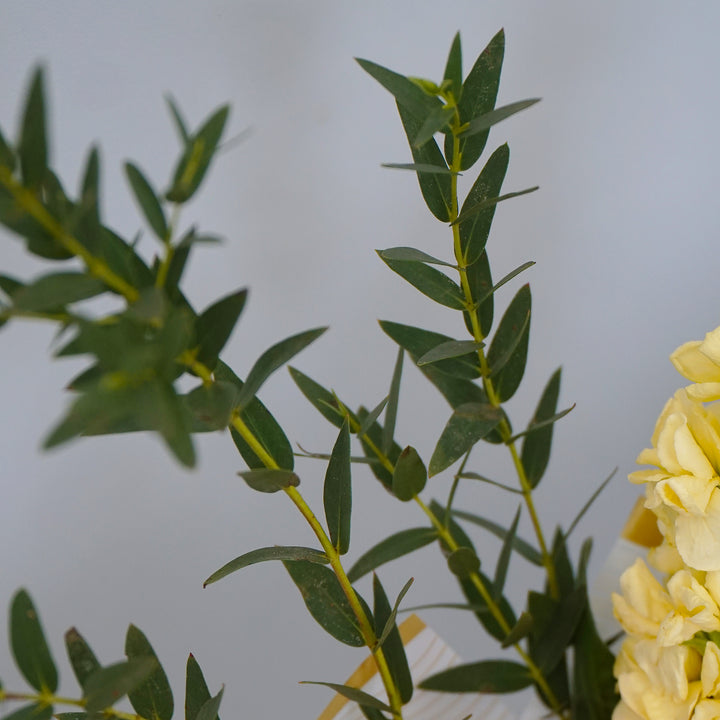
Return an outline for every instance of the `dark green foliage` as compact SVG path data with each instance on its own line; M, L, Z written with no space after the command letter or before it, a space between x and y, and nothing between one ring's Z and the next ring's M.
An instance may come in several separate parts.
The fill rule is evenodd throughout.
M17 146L23 183L26 187L37 190L44 180L48 164L48 147L46 123L46 106L44 86L44 74L42 68L37 68L34 72L28 93L21 122L20 138Z
M400 500L405 502L411 500L424 489L427 479L427 470L421 458L413 447L407 446L398 457L392 479L392 492Z
M157 237L162 241L167 241L169 232L166 218L158 196L140 169L131 162L125 162L125 172L136 199L148 223Z
M330 458L325 476L323 495L325 515L331 541L339 554L344 554L349 550L350 536L350 527L352 503L350 453L350 437L347 419L340 430Z
M197 359L211 370L215 369L219 355L228 340L243 309L247 298L247 289L242 289L215 302L198 317L195 322L195 331L197 347L196 355Z
M68 655L75 676L80 686L84 687L88 677L98 670L101 666L94 653L85 640L75 628L72 628L65 633L65 642Z
M289 470L277 469L263 467L257 469L239 472L238 475L244 479L248 486L257 491L265 493L274 493L292 487L297 487L300 483L298 476L293 472Z
M365 707L371 708L379 711L384 710L392 713L392 709L387 704L380 701L373 696L363 691L353 687L335 683L318 681L300 681L304 684L322 685L330 688L339 694Z
M506 693L515 692L531 685L532 678L527 668L523 664L502 660L484 661L456 666L423 680L418 687L427 690L461 693L466 692L489 693Z
M174 707L172 691L165 673L153 649L144 633L134 625L130 625L126 634L125 652L129 661L148 659L154 659L156 667L145 681L128 692L130 702L137 713L148 720L171 720Z
M197 720L199 711L211 700L211 696L201 669L194 656L190 654L187 661L186 668L185 718L185 720ZM217 718L217 713L215 717L211 717L210 720Z

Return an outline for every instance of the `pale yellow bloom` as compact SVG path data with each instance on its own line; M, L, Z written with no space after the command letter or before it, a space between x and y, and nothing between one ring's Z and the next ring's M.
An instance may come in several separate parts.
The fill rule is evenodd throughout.
M699 701L692 716L691 720L720 720L720 701L712 699L704 699Z
M689 571L682 570L672 575L667 584L668 592L673 605L673 611L662 621L658 635L658 643L664 646L676 645L688 640L696 633L700 631L711 632L720 630L720 610L708 590L695 579Z
M675 350L670 357L671 361L679 372L696 384L688 387L688 394L700 400L713 400L720 399L720 327L708 333L703 341L692 341L684 344Z
M706 646L702 661L701 673L702 693L704 697L710 697L720 694L720 649L714 642L709 641Z

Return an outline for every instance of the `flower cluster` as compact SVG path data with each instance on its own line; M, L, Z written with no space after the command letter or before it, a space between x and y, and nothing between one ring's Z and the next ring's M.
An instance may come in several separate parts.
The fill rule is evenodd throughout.
M720 398L720 327L707 334L704 340L685 343L670 356L675 368L693 383L679 391L669 400L658 419L652 439L652 447L640 453L637 463L653 467L629 474L632 482L645 485L646 497L645 506L654 513L664 542L649 552L648 562L666 578L663 585L640 558L621 575L621 595L613 595L614 613L627 634L614 666L621 698L612 720L720 720L720 404L711 404Z

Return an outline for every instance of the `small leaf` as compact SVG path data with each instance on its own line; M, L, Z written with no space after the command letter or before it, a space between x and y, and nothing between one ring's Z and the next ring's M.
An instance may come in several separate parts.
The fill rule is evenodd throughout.
M603 481L593 493L572 521L564 535L566 539L567 539L585 514L605 488L613 478L617 472L617 468L615 468Z
M23 676L31 686L40 692L56 693L58 685L57 670L44 635L38 614L27 591L21 589L13 597L10 610L10 644L15 663Z
M345 554L349 550L352 501L350 454L350 437L347 419L341 428L331 454L324 481L323 497L326 520L332 544L340 555Z
M388 397L386 397L372 410L371 410L363 420L361 425L357 431L358 438L366 435L369 430L376 422L378 418L387 405Z
M459 175L459 173L453 172L445 165L440 165L438 166L429 164L417 163L382 163L381 167L392 169L409 170L421 174Z
M126 162L124 168L135 197L148 223L158 238L163 241L169 240L169 232L164 212L156 193L139 168L131 162Z
M8 168L12 172L15 168L15 154L7 142L1 131L0 132L0 165Z
M207 702L211 700L211 696L201 669L194 656L189 654L186 667L185 720L197 720L198 714L201 709Z
M196 716L196 720L217 720L219 707L222 699L224 689L223 688L214 696L205 702L200 708Z
M491 288L485 295L478 297L475 301L480 304L482 303L504 285L525 270L535 265L535 261L528 261L519 266L506 275Z
M506 648L518 643L532 632L534 622L532 617L528 612L523 612L515 625L510 631L501 644L501 648Z
M303 684L307 684L322 685L330 688L339 694L361 705L372 708L392 712L392 709L385 703L365 692L353 687L335 683L316 681L299 681Z
M222 430L229 425L237 393L236 385L227 381L217 381L208 386L200 385L183 397L185 404L193 419L193 432Z
M44 73L42 68L38 67L34 71L26 99L21 123L20 138L17 144L23 183L27 187L37 189L43 181L46 173L48 160L48 146L46 130L46 109L44 85Z
M7 715L3 716L2 720L49 720L53 715L53 706L38 703L23 706Z
M390 536L377 544L363 554L348 571L348 579L353 582L386 563L410 553L431 543L438 538L435 528L419 527L403 530Z
M197 360L205 365L212 371L217 364L218 356L227 342L244 307L247 297L247 290L243 289L221 299L209 307L197 318L195 328L197 346L198 344Z
M485 338L489 335L493 323L494 301L492 290L493 286L490 266L487 253L483 252L478 260L467 268L466 273L468 286L470 290L470 295L477 308L471 312L464 312L464 321L469 333L474 336L476 331L475 322L480 330L481 337Z
M110 707L130 692L148 679L158 666L155 657L136 657L129 660L104 667L96 671L87 678L84 688L85 709L89 716Z
M396 247L383 250L376 250L381 259L402 262L417 262L440 265L457 269L457 266L438 259L417 249L403 246L404 247Z
M326 331L327 327L321 327L303 332L287 338L271 347L260 356L251 369L240 392L237 402L238 407L243 408L250 402L261 386L269 376L315 340Z
M472 575L478 573L480 566L480 560L472 549L468 547L459 547L458 549L450 553L447 558L448 567L453 574L462 579L467 578Z
M454 37L448 56L444 73L444 81L451 83L451 89L456 101L460 99L460 95L462 90L462 57L460 33L458 32Z
M303 394L320 413L335 426L339 428L342 426L345 415L344 411L339 407L337 398L333 393L327 390L309 377L293 367L288 367L289 371L292 378ZM351 417L357 422L357 418L351 413Z
M398 612L400 603L407 593L414 581L414 578L410 578L402 588L397 597L394 605L387 620L382 628L382 632L376 633L378 636L378 642L376 648L382 646L395 624L395 620ZM377 624L377 614L374 612L374 617ZM378 629L380 626L378 622Z
M489 404L467 403L458 407L448 421L435 448L429 464L429 473L431 477L446 469L467 452L480 440L490 433L500 422L503 417L502 411Z
M18 309L39 312L56 309L65 305L94 297L108 291L108 287L99 279L81 272L62 272L45 275L19 289L13 294L13 303Z
M327 564L330 560L324 552L310 548L294 546L271 546L257 549L246 553L232 560L215 572L202 584L204 588L230 574L248 566L261 562L276 560L301 560L323 564Z
M100 669L101 666L94 653L85 640L75 628L71 628L65 634L65 642L68 656L76 678L80 686L84 687L86 681L91 674Z
M523 431L512 436L508 441L508 443L513 442L522 437L525 437L542 429L552 425L570 413L576 406L574 403L573 405L537 423L532 423Z
M395 465L392 481L392 493L400 500L404 502L410 501L424 489L427 479L427 470L416 450L412 446L407 446L400 455Z
M152 647L144 633L138 628L131 624L127 632L125 646L125 652L129 661L150 658L155 660L156 666L150 675L140 684L128 691L130 702L137 713L148 720L171 720L174 707L172 691L166 675Z
M365 642L352 609L334 573L329 569L316 563L301 561L282 561L300 591L307 608L312 616L328 633L341 642L356 647L364 646ZM367 615L371 616L368 609Z
M251 488L257 491L267 493L273 493L291 487L297 487L300 483L298 476L293 472L288 470L264 468L238 472L238 475L244 479Z
M463 692L484 693L506 693L515 692L531 685L534 680L525 666L515 662L499 660L490 660L456 666L425 679L419 685L420 689L428 690L459 693Z
M389 454L393 444L399 399L400 386L403 364L404 353L403 348L399 347L390 387L385 415L385 421L382 434L382 444L381 449L385 455Z
M429 364L445 359L464 356L477 351L484 346L484 342L450 340L450 341L442 343L423 355L417 362L418 367Z
M446 107L440 106L427 115L412 143L414 147L419 148L432 139L435 134L445 129L449 124L455 113L455 109L451 107Z
M536 192L540 189L539 186L533 186L519 191L515 191L483 200L477 204L463 209L462 213L449 224L452 226L464 222L473 216L488 208L493 207L502 202Z
M467 138L489 129L489 128L519 112L528 108L540 101L540 98L534 98L512 103L495 109L482 115L480 115L471 120L466 129L460 133L460 138Z
M493 583L493 599L498 600L502 595L504 588L508 567L520 517L521 506L519 506L512 524L506 536L497 561L495 575Z
M498 351L494 358L494 362L491 368L490 378L497 378L505 368L509 362L513 357L523 341L530 324L530 311L528 310L518 325L513 328L514 336L507 338L508 342L503 348L502 354ZM498 329L502 329L502 324ZM488 365L490 361L488 357Z
M190 139L186 124L174 100L170 95L166 95L165 99L177 130L183 145L186 145Z

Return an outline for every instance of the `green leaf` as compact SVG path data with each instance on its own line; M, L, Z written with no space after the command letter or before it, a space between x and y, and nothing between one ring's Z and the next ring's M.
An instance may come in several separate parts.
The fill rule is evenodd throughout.
M467 578L474 574L477 574L480 568L480 561L474 550L469 547L459 547L448 555L447 559L448 567L453 574L462 579Z
M456 517L469 521L486 529L504 542L508 538L509 531L498 524L492 521L472 513L458 510L451 510L452 514ZM541 568L543 564L542 555L531 545L520 537L515 536L512 543L512 548L530 562Z
M255 437L280 467L286 470L292 470L294 466L294 456L292 448L284 432L273 416L265 407L258 398L254 398L247 407L242 410L240 417ZM231 427L231 435L236 446L246 464L252 469L260 469L265 467L263 462L243 439L235 428ZM242 382L227 365L219 361L214 373L217 381L227 381L233 383L239 390L244 386Z
M451 107L440 106L428 114L416 135L412 143L414 147L419 148L432 139L435 134L447 128L455 113L455 109Z
M339 428L342 426L345 415L344 411L339 407L337 397L331 392L327 390L309 377L293 367L289 367L288 369L293 380L304 395L317 410L328 420L334 425ZM357 418L351 412L351 417L357 422Z
M107 291L108 287L100 280L90 275L80 272L60 272L42 276L17 291L12 297L15 307L22 310L40 312L55 309L76 302L97 296Z
M457 268L457 266L438 259L424 252L414 248L401 246L403 247L396 247L383 250L376 250L381 259L399 262L415 262L435 264L453 268Z
M534 488L538 485L544 474L548 464L551 450L553 430L553 426L549 425L525 437L521 449L521 461L530 487ZM561 370L559 367L553 374L544 389L529 426L541 422L555 414L559 395L561 376Z
M387 321L380 321L380 325L383 331L414 358L420 358L442 343L453 341L453 339L445 335L415 327ZM433 365L440 372L457 377L468 379L473 379L479 377L477 354L471 352L466 355L439 361Z
M144 633L131 623L127 632L125 646L125 652L128 660L150 658L155 660L156 666L150 675L140 684L136 686L128 692L129 700L137 713L148 720L171 720L174 707L172 691L166 675L152 647Z
M12 299L13 295L25 287L24 283L11 276L0 274L0 289L4 292L8 299Z
M429 464L429 473L431 477L446 469L467 452L480 440L490 433L500 422L504 416L501 410L489 404L467 403L457 407L448 421L435 448Z
M413 693L413 682L402 640L395 619L399 602L409 587L408 583L401 592L395 607L392 609L384 589L378 577L374 573L373 578L373 615L375 627L375 633L378 639L378 647L382 646L386 661L402 704L409 702Z
M193 432L222 430L229 425L237 393L237 388L233 383L226 381L217 381L208 386L200 385L183 397L185 404L193 419Z
M533 193L539 190L539 186L533 186L519 191L516 191L493 197L490 197L466 209L456 218L449 224L452 226L464 222L475 215L488 208L493 207L502 202L522 196Z
M157 660L152 657L135 657L129 660L104 667L94 672L88 677L84 686L85 709L89 716L110 707L131 691L138 687L148 679L158 667Z
M353 582L386 563L410 553L431 543L438 538L435 528L419 527L403 530L392 535L378 543L362 555L349 570L347 574L350 581Z
M575 589L576 585L572 565L570 561L566 539L559 526L554 533L551 551L551 555L555 568L558 585L561 595L569 594Z
M205 580L203 588L216 582L230 574L248 566L261 562L277 560L301 560L323 564L327 564L330 560L324 552L310 548L295 546L271 546L257 549L243 554L227 563Z
M0 132L0 165L8 168L12 172L15 168L15 154L7 142L1 131Z
M494 376L494 385L499 403L504 403L514 395L521 381L526 365L529 336L529 326L528 317L531 311L531 297L529 285L524 285L517 293L504 314L496 331L487 356L488 365L493 373L496 365L501 368ZM504 359L509 351L509 359Z
M393 444L399 399L399 394L403 363L404 353L403 349L399 347L398 352L391 382L385 414L385 421L382 433L382 443L381 450L387 455L390 451Z
M170 202L183 203L190 199L197 190L205 175L216 151L226 123L229 112L229 106L222 106L210 116L196 134L188 138L184 152L176 168L170 190L166 193L166 197Z
M593 542L593 538L586 538L581 547L581 550L579 554L578 567L576 578L576 587L587 586L587 568L589 563L592 550Z
M360 705L359 709L363 716L367 720L388 720L387 716L385 715L378 709Z
M471 298L477 303L477 308L472 312L479 327L482 337L487 337L490 333L493 321L494 301L492 290L493 286L489 261L487 253L483 252L478 260L467 268L466 275ZM471 334L475 334L471 313L466 311L463 314L466 327Z
M376 633L378 637L376 648L381 647L385 641L395 625L396 618L400 603L407 593L415 579L411 577L402 588L397 597L394 605L386 621L381 628L378 622L376 629ZM377 624L377 614L374 613L374 617Z
M454 409L469 401L480 403L487 402L487 398L484 393L481 387L469 380L453 377L437 370L433 364L419 367L422 373L440 392L452 408ZM491 436L487 436L489 441Z
M431 213L442 222L448 222L451 216L452 200L452 183L450 174L445 174L418 172L417 177L423 197ZM402 104L398 103L398 109L403 126L411 148L414 164L425 166L441 167L445 166L445 160L436 142L432 138L420 147L414 145L415 140L423 126L423 122Z
M300 591L307 608L312 616L328 633L341 642L356 647L365 645L357 620L340 584L332 570L316 563L301 561L282 561Z
M237 400L237 405L243 409L252 399L261 386L269 376L315 340L326 331L326 326L306 331L287 338L274 345L262 354L255 363L248 374Z
M190 139L186 124L173 98L169 95L165 95L165 100L167 104L180 138L183 145L187 145Z
M437 691L459 693L463 692L484 693L506 693L515 692L531 685L533 681L528 669L523 665L511 661L495 660L490 660L455 666L423 680L419 685L420 689Z
M574 403L573 405L537 423L531 423L524 431L515 434L510 438L508 442L513 442L522 437L525 437L552 425L570 413L576 406Z
M80 633L74 627L65 632L65 642L68 655L75 677L82 688L91 674L100 669L101 666L94 653Z
M526 637L533 631L534 623L532 616L527 612L523 612L515 625L508 634L501 644L501 647L506 648L518 643Z
M484 346L484 342L450 340L450 341L442 343L423 355L417 362L418 366L434 363L440 360L462 356L464 356L477 351Z
M372 708L392 712L392 709L387 704L382 702L373 696L365 692L353 687L335 683L316 681L299 681L303 684L307 684L322 685L330 688L339 694L361 705Z
M585 514L597 498L613 478L617 472L618 468L616 467L603 481L593 493L572 521L564 535L566 539L567 539Z
M34 71L26 99L21 123L20 138L18 144L18 151L23 183L27 187L37 189L43 181L46 173L48 160L48 146L46 130L46 108L44 86L44 73L43 68L39 67Z
M214 696L205 702L200 708L196 716L196 720L217 720L219 707L222 699L224 689L223 688Z
M459 228L461 253L466 265L472 265L479 259L485 248L487 242L497 203L492 203L480 211L472 213L471 217L462 220L463 216L472 208L479 206L488 200L498 197L505 177L509 161L509 146L505 144L496 149L487 161L463 203L458 222Z
M244 479L251 488L257 491L267 493L273 493L291 487L297 487L300 483L299 477L293 472L289 470L266 468L262 468L239 472L238 475Z
M102 227L100 220L100 163L99 152L97 146L92 146L88 154L82 178L80 193L80 203L74 210L73 232L82 245L93 255L101 255Z
M370 428L376 423L377 419L385 408L388 401L388 397L385 397L379 404L365 416L357 432L358 437L362 437L366 435Z
M211 698L204 676L200 667L192 653L188 657L186 668L185 718L185 720L197 720L197 715L200 710Z
M49 720L53 715L53 706L39 703L35 703L30 705L25 705L7 715L3 716L2 720Z
M460 175L452 171L444 164L439 166L421 163L382 163L381 167L392 169L409 170L421 174Z
M207 366L211 371L215 369L218 361L218 356L226 344L244 307L247 297L247 290L244 289L225 297L214 303L197 318L195 327L196 341L198 346L197 360Z
M388 267L406 280L422 293L439 304L458 310L466 309L465 299L459 286L445 274L431 266L421 263L389 260L380 255Z
M148 223L158 238L163 241L169 240L169 232L166 218L158 197L156 193L140 169L131 162L126 162L124 166L125 172L136 199Z
M462 57L460 33L458 32L454 37L449 53L444 73L444 81L450 83L451 90L456 100L460 99L462 88Z
M349 424L346 420L340 430L328 464L324 482L323 497L326 520L332 544L340 555L347 553L350 541L350 527L352 503Z
M392 481L392 493L400 500L404 502L410 501L423 490L427 481L427 469L414 447L407 446L400 455L395 465Z
M20 672L30 685L40 692L56 693L58 685L58 674L43 632L38 614L27 591L21 589L14 595L10 610L10 645L15 662Z
M459 478L471 479L486 483L512 493L522 495L523 493L522 489L514 488L502 483L498 482L474 472L463 472L458 475Z
M512 103L478 116L471 120L467 128L460 133L460 138L467 138L489 129L489 128L519 112L528 108L540 101L540 98L534 98Z
M486 300L504 285L525 270L535 265L535 261L528 261L519 266L506 275L491 288L486 294L475 299L475 302L482 303Z
M506 536L497 561L495 574L493 584L493 599L497 600L502 596L513 546L516 536L517 528L520 518L521 506L519 506L512 524Z

